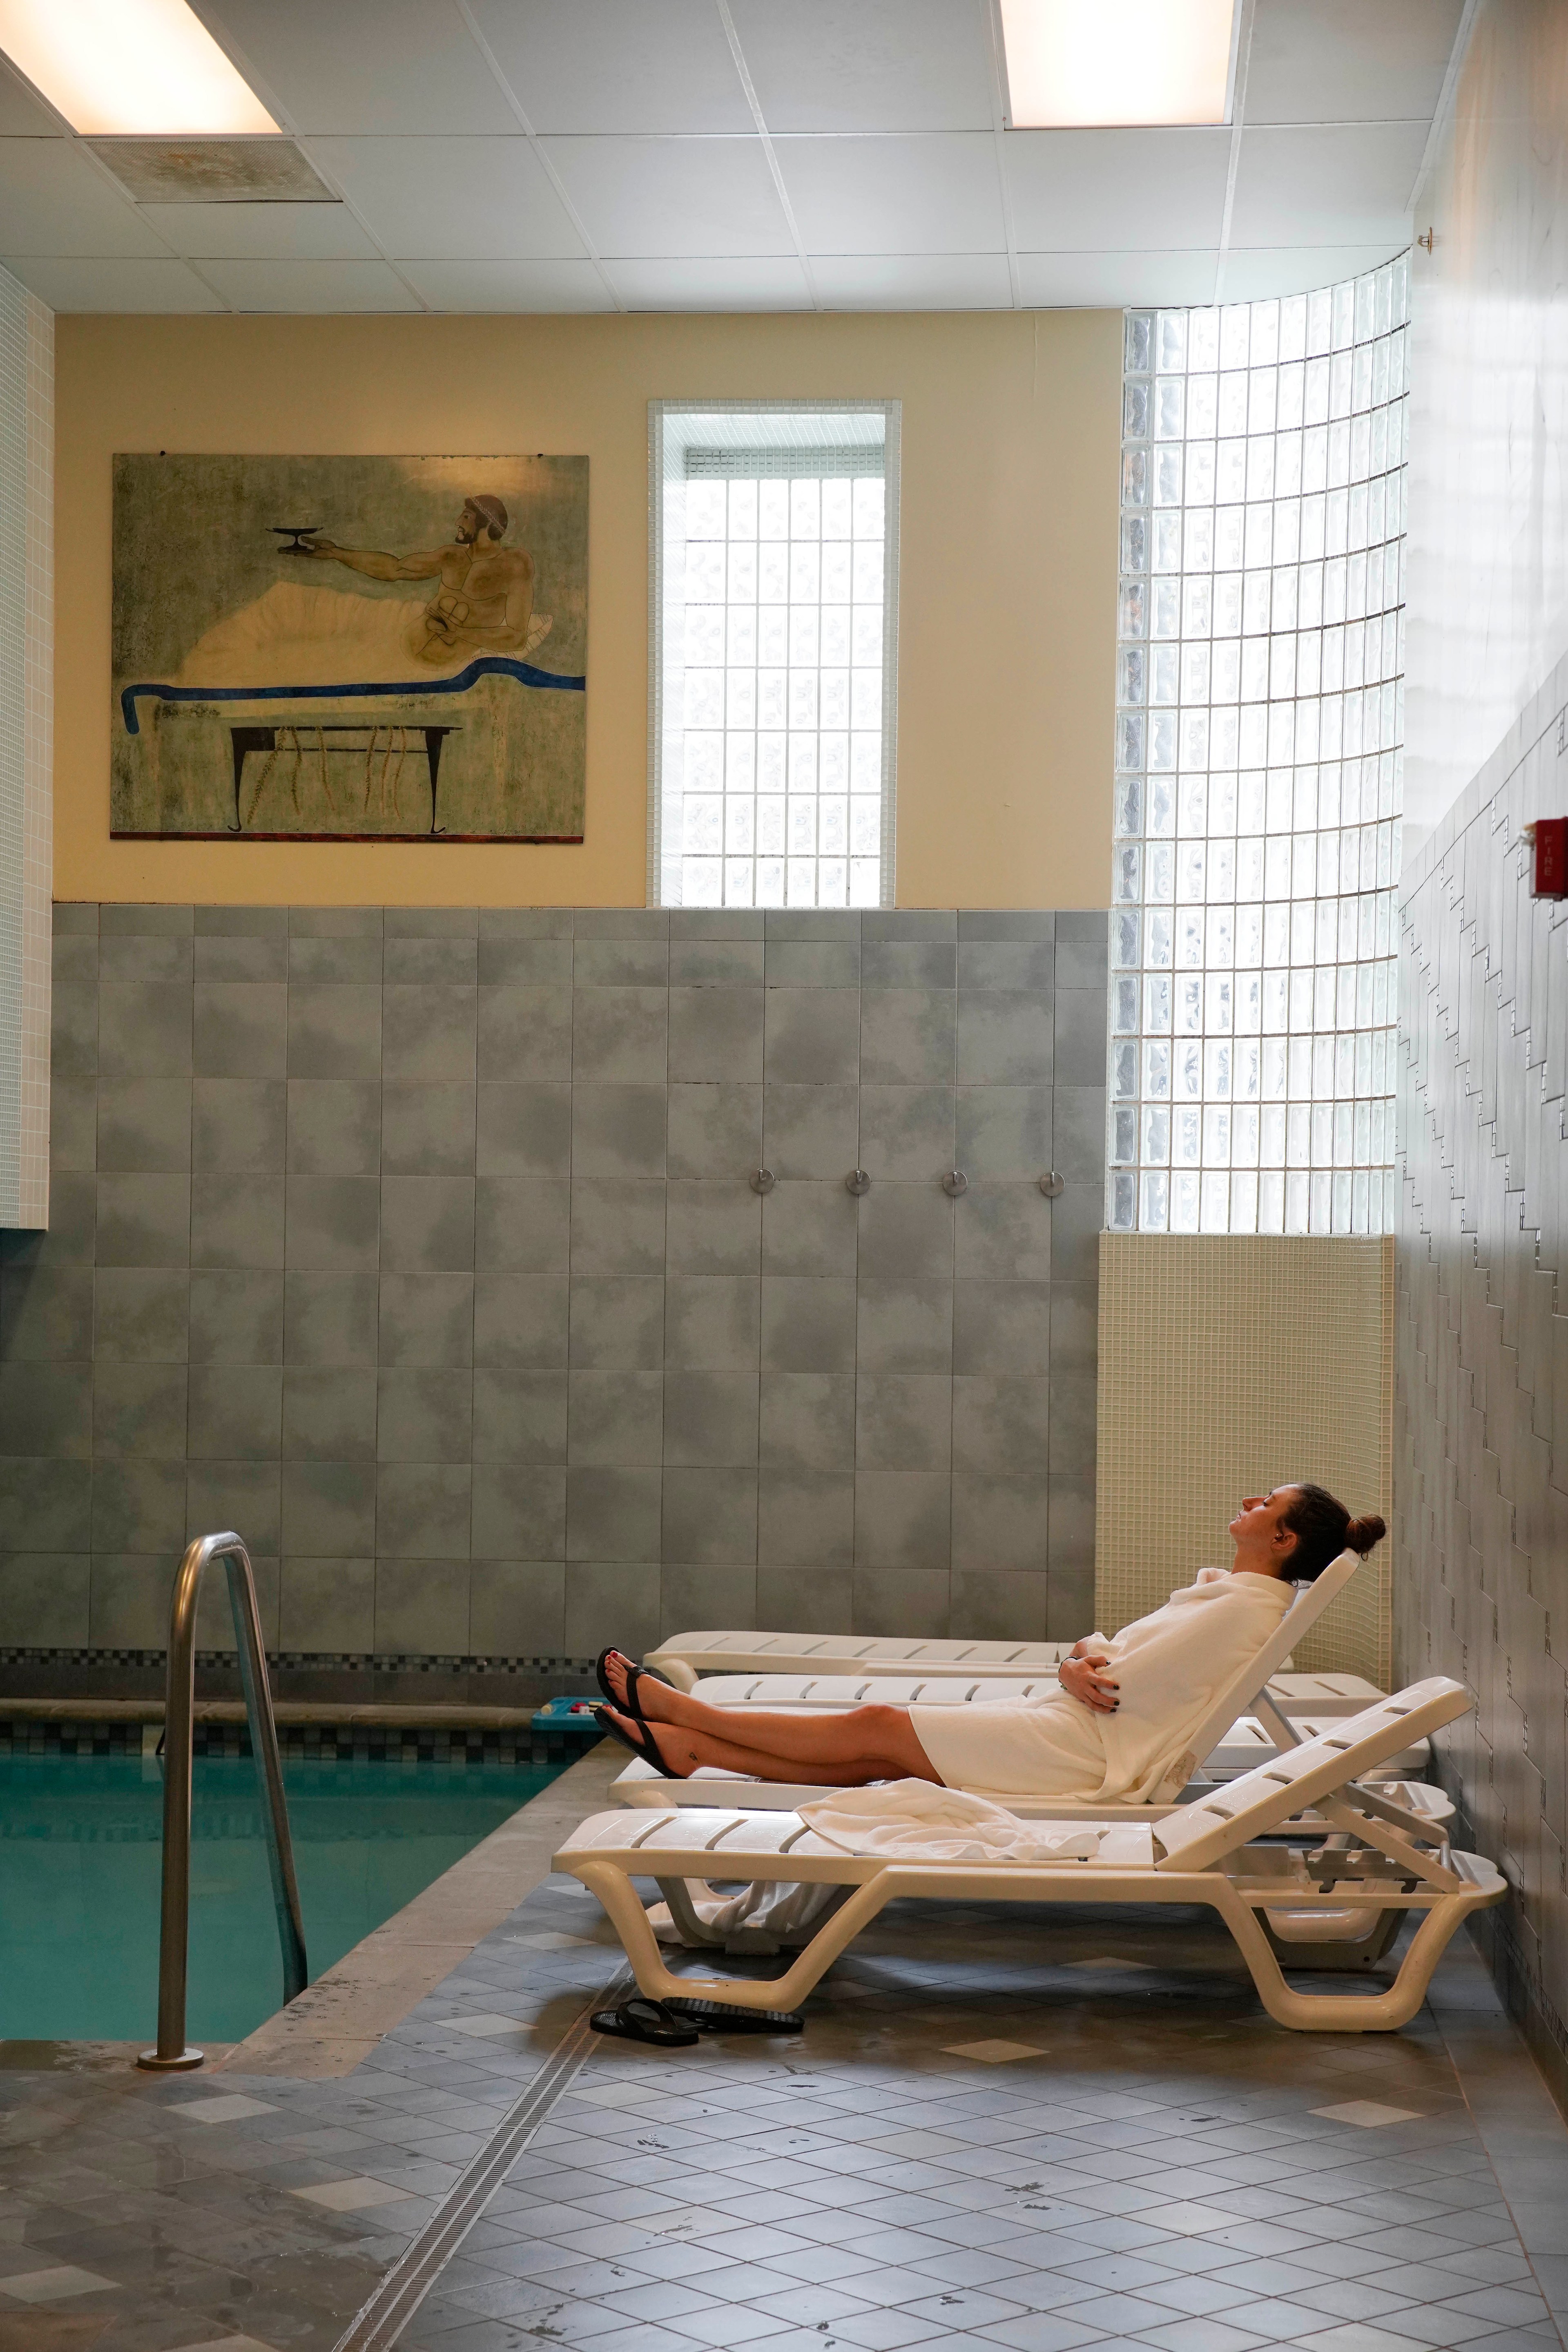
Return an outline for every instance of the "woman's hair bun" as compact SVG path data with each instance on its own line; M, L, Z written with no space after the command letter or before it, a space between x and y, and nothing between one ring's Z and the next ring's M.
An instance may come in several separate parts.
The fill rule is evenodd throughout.
M1344 1541L1347 1548L1363 1556L1371 1550L1386 1534L1385 1521L1375 1513L1351 1519L1345 1532Z

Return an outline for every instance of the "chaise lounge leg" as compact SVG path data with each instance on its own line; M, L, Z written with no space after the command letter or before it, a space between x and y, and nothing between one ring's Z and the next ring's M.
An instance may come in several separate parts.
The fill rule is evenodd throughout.
M1364 1970L1377 1968L1396 1940L1407 1915L1397 1908L1381 1912L1372 1931L1364 1937L1333 1942L1291 1941L1278 1935L1265 1915L1260 1915L1260 1924L1281 1966L1301 1971L1322 1970Z
M1227 1888L1207 1898L1226 1921L1247 1962L1261 2001L1277 2022L1296 2030L1334 2032L1392 2031L1409 2021L1424 2002L1437 1963L1451 1937L1475 1903L1459 1895L1442 1900L1426 1914L1393 1983L1379 1995L1315 1995L1296 1993L1287 1985L1266 1934L1249 1907Z
M706 1926L697 1915L692 1895L693 1886L706 1883L660 1877L656 1883L682 1939L687 1946L724 1948L725 1937Z
M782 1976L763 1979L676 1975L667 1968L630 1877L615 1864L584 1859L572 1864L576 1875L597 1896L619 1936L643 1992L654 1999L690 1998L711 1999L730 2006L763 2010L794 2009L815 1988L825 1972L890 1898L885 1872L859 1888L827 1920Z

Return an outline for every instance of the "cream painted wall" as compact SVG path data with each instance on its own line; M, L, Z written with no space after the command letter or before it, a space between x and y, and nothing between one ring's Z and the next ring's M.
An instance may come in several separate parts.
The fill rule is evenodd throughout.
M1120 313L887 317L62 319L57 321L56 897L78 899L276 903L638 905L645 897L647 678L647 401L652 397L897 397L904 402L897 903L913 907L1098 907L1108 894L1120 402ZM109 829L110 456L117 450L279 452L586 452L591 459L587 836L582 847L110 842Z

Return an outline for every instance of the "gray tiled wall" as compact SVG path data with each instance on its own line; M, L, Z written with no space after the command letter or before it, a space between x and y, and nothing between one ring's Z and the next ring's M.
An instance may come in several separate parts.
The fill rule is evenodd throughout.
M159 1646L172 1558L188 1533L235 1523L261 1561L270 1638L287 1653L574 1657L694 1622L1059 1637L1088 1630L1092 1602L1096 1237L1102 1222L1105 924L1101 914L826 914L284 909L66 905L57 908L53 1222L47 1235L5 1235L0 1282L0 1646ZM1037 1182L1053 1162L1069 1182L1053 1202ZM956 1164L970 1184L954 1202L939 1180ZM873 1181L858 1202L842 1181L859 1164ZM778 1178L765 1199L747 1180L763 1164Z
M1459 1842L1496 1859L1513 1889L1507 1906L1479 1921L1505 1988L1562 2097L1568 2096L1568 903L1531 898L1523 824L1568 812L1567 662L1416 861L1404 884L1400 1136L1404 1179L1398 1247L1396 1454L1396 1660L1401 1680L1439 1671L1467 1682L1478 1706L1444 1740L1444 1775L1463 1810Z

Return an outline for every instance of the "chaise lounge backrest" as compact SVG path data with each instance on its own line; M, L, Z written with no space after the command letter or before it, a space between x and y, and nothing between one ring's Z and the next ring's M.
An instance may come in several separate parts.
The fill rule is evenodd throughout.
M1322 1796L1371 1771L1399 1750L1468 1712L1473 1703L1463 1685L1437 1675L1411 1685L1159 1820L1153 1833L1164 1855L1156 1866L1173 1870L1202 1870L1280 1825Z

